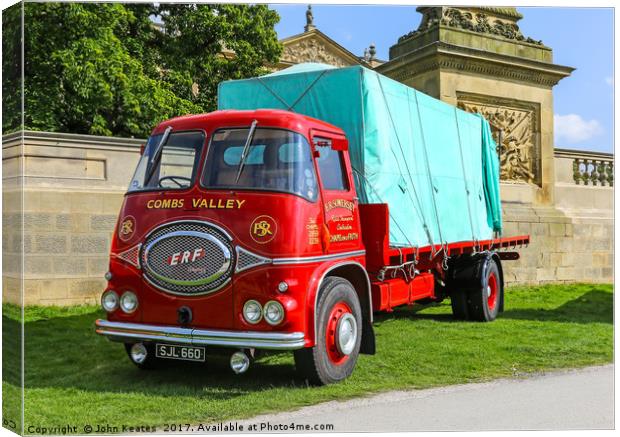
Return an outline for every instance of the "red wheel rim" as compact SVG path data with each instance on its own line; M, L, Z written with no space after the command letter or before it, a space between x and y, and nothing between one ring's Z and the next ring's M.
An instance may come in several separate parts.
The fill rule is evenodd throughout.
M351 308L344 302L339 302L334 305L329 315L327 322L325 336L326 334L326 344L327 354L331 362L336 365L341 365L347 361L350 355L345 355L340 352L337 346L337 329L339 320L347 313L352 313Z
M487 302L489 310L494 310L497 304L498 290L498 284L497 277L493 271L489 276L487 284Z

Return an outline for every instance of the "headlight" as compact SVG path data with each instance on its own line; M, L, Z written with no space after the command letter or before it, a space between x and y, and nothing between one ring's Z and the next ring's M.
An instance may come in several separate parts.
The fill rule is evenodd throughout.
M243 315L246 321L251 324L256 324L261 321L262 315L262 308L259 302L253 300L249 300L244 304L243 311Z
M118 308L119 304L119 300L118 296L116 292L112 290L107 290L109 291L104 292L102 296L101 303L102 306L105 311L110 312L114 311Z
M124 313L133 313L137 309L138 305L138 299L135 293L129 291L125 291L121 297L120 302L120 306Z
M270 301L265 304L264 311L264 316L266 321L271 325L276 325L282 322L284 318L284 308L279 302L275 301Z
M287 282L283 281L278 284L278 291L281 293L283 293L287 291L289 287Z

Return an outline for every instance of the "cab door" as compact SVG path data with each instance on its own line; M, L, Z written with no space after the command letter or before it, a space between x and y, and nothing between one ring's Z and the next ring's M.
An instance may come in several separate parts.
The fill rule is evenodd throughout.
M326 253L334 253L358 250L362 246L357 199L348 154L348 146L346 138L342 135L321 131L313 131L312 136L314 155L321 191L325 228L323 234L323 243Z

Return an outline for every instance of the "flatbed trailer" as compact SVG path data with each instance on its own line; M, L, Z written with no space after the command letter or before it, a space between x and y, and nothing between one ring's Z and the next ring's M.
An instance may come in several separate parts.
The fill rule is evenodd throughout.
M502 237L486 240L456 242L418 247L404 246L393 246L389 244L389 206L384 204L360 205L360 217L364 244L367 249L366 266L370 278L374 311L391 311L395 306L408 305L424 300L439 301L450 295L450 287L454 288L454 279L450 275L456 265L454 261L466 257L479 257L484 254L496 257L500 276L499 280L503 283L503 272L501 268L500 260L519 260L519 254L516 250L528 245L530 241L529 235Z

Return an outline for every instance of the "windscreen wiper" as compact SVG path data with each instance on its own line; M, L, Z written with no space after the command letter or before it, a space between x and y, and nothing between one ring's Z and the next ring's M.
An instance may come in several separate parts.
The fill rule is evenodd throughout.
M164 132L161 139L157 145L154 153L150 160L149 164L147 168L147 172L145 180L146 185L150 180L154 173L156 167L155 166L159 160L164 146L167 141L170 134L172 130L172 126L168 126Z
M257 120L254 120L251 125L242 153L240 160L239 166L235 181L235 184L237 184L242 172L245 165L245 162L247 158L250 146L252 142L257 123Z

